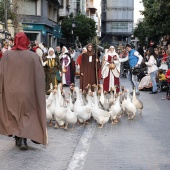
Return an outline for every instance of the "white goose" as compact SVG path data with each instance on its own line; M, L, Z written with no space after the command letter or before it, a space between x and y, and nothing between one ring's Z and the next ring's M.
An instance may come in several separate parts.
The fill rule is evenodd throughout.
M116 85L113 90L111 87L111 92L110 90L111 96L109 100L110 103L113 104L115 103L116 89Z
M132 103L135 105L137 110L139 110L140 114L142 114L143 104L138 98L137 100L135 89L134 87L133 92Z
M69 124L72 125L72 130L74 127L74 126L77 122L77 114L76 113L72 111L70 105L71 107L70 102L72 101L69 101L68 104L67 111L65 115L65 121L66 123L65 128L66 130ZM71 98L71 94L69 94L69 98Z
M111 114L111 118L112 124L114 124L118 122L117 117L118 119L118 116L122 113L122 109L120 105L120 92L118 96L119 97L117 97L115 102L114 105L111 106L110 111L112 111Z
M74 111L77 115L77 117L80 123L84 123L85 126L86 121L90 119L91 117L91 108L90 108L86 105L87 106L82 106L82 104L80 98L80 92L78 87L74 87L74 91L75 91L77 95L77 99L74 105Z
M52 83L48 84L50 85L50 89L47 91L51 93L50 94L46 100L46 106L48 107L52 104L53 98L53 84Z
M111 112L106 111L99 108L98 105L98 100L96 92L93 93L94 97L95 103L92 110L92 114L93 118L97 121L97 123L101 125L99 128L102 128L104 124L108 122L110 117Z
M60 82L58 85L58 98L60 106L63 107L64 105L64 99L62 95L62 84Z
M129 90L125 90L127 91L127 97L126 102L125 109L128 115L128 119L130 119L134 118L134 117L136 114L136 109L135 105L131 102L131 100L129 96ZM132 117L131 115L132 113Z
M56 96L55 109L54 116L56 120L56 123L54 127L57 128L58 128L58 124L60 126L64 126L65 122L65 115L68 109L68 108L61 107L59 101L59 95L57 92ZM63 100L64 102L64 99Z
M52 126L52 123L53 115L51 111L51 110L48 109L46 104L46 116L47 122L50 122L50 126Z
M100 89L100 96L99 101L100 101L102 105L104 105L105 99L105 97L103 91L103 85L101 84L99 85Z

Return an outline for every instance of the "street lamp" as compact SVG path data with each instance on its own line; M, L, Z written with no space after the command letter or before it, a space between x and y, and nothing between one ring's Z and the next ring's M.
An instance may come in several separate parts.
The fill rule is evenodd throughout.
M73 47L74 45L75 40L73 39L75 39L74 36L74 30L76 27L76 23L73 19L72 24L72 28L73 40Z

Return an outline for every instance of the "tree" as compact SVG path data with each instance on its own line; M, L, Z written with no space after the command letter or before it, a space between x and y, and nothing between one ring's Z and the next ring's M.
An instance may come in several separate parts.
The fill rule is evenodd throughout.
M93 19L89 18L82 14L78 14L74 19L72 15L70 15L70 17L63 20L61 26L61 30L63 34L63 37L67 39L68 40L69 38L70 40L73 35L72 33L74 33L74 35L79 37L79 41L84 45L86 45L88 41L93 39L96 35L96 30L95 21ZM75 28L72 28L72 23L75 22L76 26Z
M170 35L170 12L169 14L170 8L170 0L143 0L144 10L144 11L140 12L144 15L144 19L143 22L139 23L137 27L134 31L135 36L138 37L139 40L143 42L144 41L144 37L148 37L149 40L159 41L159 40L162 36L169 35Z
M151 36L155 35L159 36L168 35L170 34L170 13L169 15L170 7L170 0L143 0L144 7L144 11L141 13L144 15L145 19L144 19L148 26L148 27L152 29L152 32L150 32Z
M7 12L7 16L9 20L10 18L14 23L14 27L17 27L18 25L18 19L17 8L18 10L17 0L13 0L12 2L12 4L10 0L7 0L7 10L8 8ZM5 21L4 10L4 1L6 0L2 0L0 3L0 21L4 22Z
M137 37L138 37L138 38L140 42L140 43L144 45L145 43L145 39L148 35L148 30L147 26L145 22L139 22L137 26L134 30L134 36Z

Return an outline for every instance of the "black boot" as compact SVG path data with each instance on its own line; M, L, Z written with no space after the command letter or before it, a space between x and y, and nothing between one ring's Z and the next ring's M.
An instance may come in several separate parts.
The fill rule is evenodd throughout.
M19 146L21 150L27 150L28 149L27 140L26 138L20 138L19 141Z
M20 145L20 137L15 136L15 144L18 148Z

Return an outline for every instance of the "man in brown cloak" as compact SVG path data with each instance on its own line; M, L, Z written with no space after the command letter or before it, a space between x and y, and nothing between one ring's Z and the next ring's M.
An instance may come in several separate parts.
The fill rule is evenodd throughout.
M39 57L34 53L28 50L28 46L30 43L26 35L22 32L16 34L14 41L14 45L11 51L5 52L4 56L0 62L0 134L5 135L14 135L16 139L16 145L20 147L20 149L27 149L27 138L30 139L36 143L40 143L44 145L48 144L47 143L46 130L46 115L45 92L45 78L43 68L39 60Z
M80 89L85 90L86 90L87 85L90 84L90 85L97 84L98 75L97 74L98 70L100 66L100 64L97 58L95 53L94 52L92 44L88 44L87 47L87 52L82 54L80 70ZM98 81L99 83L99 80Z

